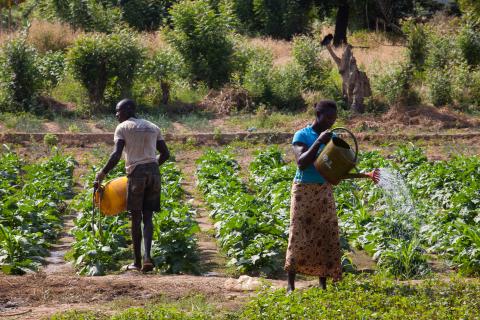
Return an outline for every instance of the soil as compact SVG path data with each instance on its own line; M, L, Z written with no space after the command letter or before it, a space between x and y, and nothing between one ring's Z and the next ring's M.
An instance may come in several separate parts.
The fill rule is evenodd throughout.
M389 133L396 132L412 131L421 132L445 131L447 129L480 129L480 119L473 117L467 117L466 115L456 112L449 108L437 108L430 106L419 106L411 107L397 106L391 108L388 112L379 117L375 117L359 115L352 118L347 122L349 127L353 128L360 131L372 131Z

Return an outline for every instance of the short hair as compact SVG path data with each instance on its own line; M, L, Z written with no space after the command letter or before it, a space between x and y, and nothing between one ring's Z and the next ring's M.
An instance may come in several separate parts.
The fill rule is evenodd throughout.
M337 111L337 105L335 101L331 100L322 100L320 101L315 103L314 106L315 109L320 108L318 109L323 109L327 108L332 110Z
M127 112L131 115L134 115L135 113L136 108L136 104L133 100L129 99L123 99L116 105L120 108L126 108Z

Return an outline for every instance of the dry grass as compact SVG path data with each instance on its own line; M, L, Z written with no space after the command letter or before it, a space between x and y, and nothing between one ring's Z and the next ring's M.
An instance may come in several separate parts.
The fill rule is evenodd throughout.
M407 48L399 46L380 45L375 47L361 48L358 47L353 49L353 54L360 69L365 71L369 75L375 73L380 67L389 65L394 62L399 62L406 58L405 49ZM340 47L338 48L333 48L336 55L341 58L345 47ZM334 65L334 62L327 50L322 50L321 55L331 60Z
M153 55L158 49L163 47L168 46L168 45L161 32L154 32L146 33L147 32L139 34L139 36L140 42L142 46L146 48L148 53Z
M18 35L18 33L14 32L8 32L0 31L0 46L2 46L4 42L5 42L12 39L16 38Z
M33 20L28 35L28 42L34 46L39 52L55 51L64 50L73 43L75 39L79 36L79 32L75 32L68 24L57 22L54 23L41 20Z
M267 37L263 37L259 38L255 38L249 39L250 44L257 47L263 48L267 50L272 53L275 65L283 65L289 62L292 58L291 54L292 46L291 42L283 40L277 40Z
M350 35L349 40L354 47L354 55L357 60L359 66L368 73L372 71L371 67L379 65L387 65L395 61L401 61L405 56L405 47L397 40L386 37L383 33L369 32L359 32ZM284 40L277 40L270 38L260 37L262 38L252 38L248 40L251 45L265 49L272 53L275 65L284 65L292 60L291 52L292 50L292 43ZM326 35L333 32L333 27L327 26L322 26L316 33L316 38L321 39ZM338 48L334 50L340 58L344 48ZM323 50L321 54L330 59L331 58L327 51Z

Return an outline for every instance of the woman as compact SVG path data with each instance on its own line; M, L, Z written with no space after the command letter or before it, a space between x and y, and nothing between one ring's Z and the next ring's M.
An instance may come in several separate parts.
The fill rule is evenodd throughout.
M292 142L298 168L293 182L291 198L291 214L289 240L286 258L285 269L288 273L288 292L295 290L295 278L297 271L304 274L318 276L320 285L324 289L326 289L326 278L331 277L336 281L341 279L342 272L338 222L332 185L326 182L324 178L318 173L313 164L317 156L333 135L328 131L336 121L337 115L337 107L334 101L324 100L314 104L315 114L315 120L313 124L296 132Z

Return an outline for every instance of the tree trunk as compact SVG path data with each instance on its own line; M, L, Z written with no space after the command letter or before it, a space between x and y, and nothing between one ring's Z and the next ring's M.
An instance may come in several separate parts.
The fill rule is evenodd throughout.
M161 81L162 97L162 104L167 105L170 99L170 85L169 83L165 81Z
M365 72L359 70L356 63L356 59L354 58L351 45L347 45L342 55L342 59L338 57L330 46L331 45L327 45L327 49L338 67L338 70L342 78L342 93L344 98L347 102L353 112L358 113L363 113L365 110L364 99L372 95L370 84L369 80Z
M349 13L349 7L347 1L342 1L339 5L336 18L335 30L333 42L333 46L337 47L343 44L347 44L347 32Z

